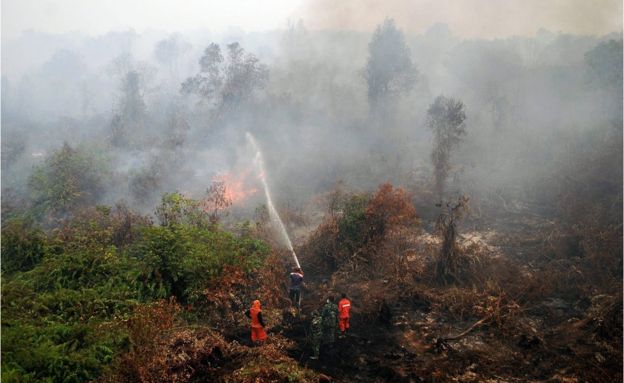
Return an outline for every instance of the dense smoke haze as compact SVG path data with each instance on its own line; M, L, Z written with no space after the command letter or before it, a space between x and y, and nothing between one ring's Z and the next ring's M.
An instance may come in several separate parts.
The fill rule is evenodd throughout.
M260 2L138 0L102 2L13 0L2 3L1 151L2 251L2 379L8 382L315 381L505 381L594 382L622 380L622 223L623 169L622 1L610 0L347 1L316 0ZM338 295L353 300L353 331L334 344ZM262 327L260 299L271 341L258 348L255 330Z
M466 113L465 142L452 154L452 191L479 198L501 193L534 202L551 203L558 191L548 189L570 159L572 145L591 145L587 137L618 141L621 133L621 33L599 36L577 35L540 30L533 36L496 39L464 39L454 35L449 25L433 24L422 34L401 31L401 26L380 16L377 24L390 23L403 43L372 52L369 44L374 31L309 30L301 20L282 30L260 33L231 30L224 33L111 32L93 37L77 33L53 34L30 31L3 43L2 110L3 190L26 196L29 172L65 143L97 155L108 170L97 199L110 205L121 198L150 211L164 192L179 191L198 197L216 177L250 177L244 170L250 166L244 136L248 130L256 135L265 153L278 204L301 204L319 192L328 191L340 180L355 188L370 189L387 180L411 189L431 181L431 133L426 126L427 108L439 94L462 100ZM212 42L221 48L220 76L228 77L228 44L238 43L241 63L263 71L256 82L224 84L242 95L226 106L222 100L227 89L216 89L212 96L184 90L185 80L202 75L201 61L205 50ZM372 55L391 56L404 49L411 77L409 88L385 94L384 115L377 115L368 95L366 64ZM400 71L392 61L381 59L378 71ZM232 76L253 76L257 74L242 72Z

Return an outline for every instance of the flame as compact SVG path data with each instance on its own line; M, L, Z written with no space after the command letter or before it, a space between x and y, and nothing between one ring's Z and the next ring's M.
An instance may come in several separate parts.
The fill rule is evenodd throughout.
M242 173L236 174L230 172L213 177L213 181L220 181L224 183L225 187L225 197L233 204L240 204L258 192L258 188L249 184L254 180L250 175L252 171L251 169L245 169Z

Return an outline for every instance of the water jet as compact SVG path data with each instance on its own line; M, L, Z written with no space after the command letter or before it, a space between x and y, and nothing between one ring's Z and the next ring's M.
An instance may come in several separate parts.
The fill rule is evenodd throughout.
M301 268L299 262L285 227L274 205L266 177L267 173L266 172L262 153L254 138L248 131L246 137L256 153L254 159L254 163L259 167L259 177L262 184L267 202L268 211L271 221L275 223L277 227L284 244L286 245L291 252L294 262L297 268Z

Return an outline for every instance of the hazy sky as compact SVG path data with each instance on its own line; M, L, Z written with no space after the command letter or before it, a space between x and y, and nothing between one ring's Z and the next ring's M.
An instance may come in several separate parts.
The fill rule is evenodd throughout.
M217 31L236 25L248 32L284 28L289 20L301 19L309 29L350 29L370 31L385 17L394 17L401 28L418 34L437 22L447 23L454 33L461 37L479 37L492 38L516 35L534 35L539 28L581 34L604 34L622 29L622 0L617 0L2 0L2 39L12 38L29 29L52 33L79 31L91 34L100 34L112 30L126 30L133 27L138 33L148 28L183 32L190 29L206 29Z
M111 30L126 30L133 27L138 33L148 28L160 29L168 31L182 31L201 28L216 31L225 29L231 26L240 27L247 31L259 31L286 27L289 16L302 5L301 1L293 0L2 0L2 33L10 39L24 30L32 29L45 32L59 32L80 31L92 34L101 34Z
M306 21L306 25L312 28L333 28L337 27L367 31L372 31L384 16L393 17L402 29L418 33L424 32L428 27L437 22L446 23L454 34L466 38L502 38L514 35L533 36L541 27L554 32L601 35L622 30L622 0L387 0L383 1L375 0L310 0L298 11Z

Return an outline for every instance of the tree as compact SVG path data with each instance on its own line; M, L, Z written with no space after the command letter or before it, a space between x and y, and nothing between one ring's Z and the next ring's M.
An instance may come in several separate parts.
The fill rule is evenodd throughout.
M457 224L464 216L468 210L468 197L462 196L454 206L447 204L445 212L441 213L436 222L436 230L442 238L442 245L436 265L436 276L439 281L446 283L459 280L459 274L462 268L462 256L457 240Z
M1 150L0 151L2 167L5 171L18 161L24 154L28 143L28 139L26 135L23 131L9 130L5 129L2 133L3 133L0 145Z
M216 108L219 114L231 111L252 97L257 90L264 88L268 80L268 69L255 55L246 53L239 43L235 42L227 45L227 60L222 56L220 45L212 43L205 49L204 54L200 60L200 72L194 76L188 78L182 84L181 92L185 94L196 94L203 102L211 102Z
M377 27L369 44L369 56L363 73L368 85L368 97L371 113L386 113L386 107L393 96L403 92L408 92L414 87L417 71L411 59L410 50L406 43L402 31L397 28L393 19L387 19Z
M622 69L623 65L623 41L610 40L600 44L585 54L585 61L587 69L587 76L591 86L595 89L599 89L607 93L609 96L605 98L605 102L598 104L600 108L597 113L610 117L612 124L621 130L622 126L622 109L623 95L622 91L623 81Z
M144 122L146 111L146 106L143 97L141 86L141 76L137 70L130 70L124 77L121 84L121 99L119 103L118 112L114 117L111 125L112 133L111 141L114 146L123 147L131 146L137 143L143 132Z
M227 45L228 51L228 65L225 71L225 80L222 92L222 99L223 105L226 109L230 109L247 100L253 93L256 90L264 88L268 79L268 70L266 66L260 63L258 58L251 54L246 54L238 42Z
M203 210L210 215L210 222L216 225L219 221L221 212L225 210L232 205L232 199L228 196L225 181L217 180L212 182L211 186L206 191L207 195L203 202Z
M104 182L108 171L103 163L97 160L95 156L80 148L72 148L69 144L65 143L62 148L54 152L46 159L44 163L35 169L29 180L29 184L35 212L39 214L51 214L52 218L59 218L83 207L95 204L104 191Z
M438 96L428 110L426 123L428 127L433 133L433 147L431 155L432 163L434 167L435 187L436 191L441 198L444 191L445 183L451 168L450 158L453 150L461 141L466 132L464 122L466 117L464 109L464 104L459 100L442 96Z
M208 227L209 216L201 207L201 202L187 197L178 192L173 193L165 193L162 198L161 205L157 207L155 213L161 225L166 227L170 227L178 225L189 225L199 227Z
M590 79L600 86L615 89L621 98L622 83L623 47L622 40L610 40L600 44L585 54L585 62L588 67Z
M213 101L217 96L222 85L223 79L221 67L224 60L219 44L211 43L204 51L203 55L199 61L200 68L200 72L194 76L188 78L181 84L181 92L184 94L194 94L198 96L204 101Z

